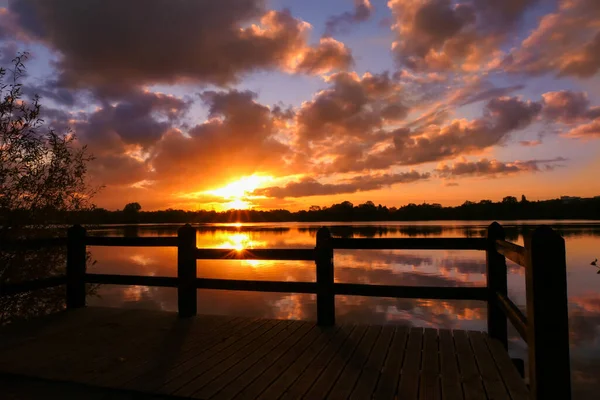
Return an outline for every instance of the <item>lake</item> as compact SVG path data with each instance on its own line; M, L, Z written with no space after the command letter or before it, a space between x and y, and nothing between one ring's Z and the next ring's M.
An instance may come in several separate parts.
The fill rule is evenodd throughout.
M523 237L534 225L547 224L557 229L566 240L573 393L573 399L596 399L600 388L600 276L590 262L600 256L600 222L580 221L504 221L507 240L523 245ZM412 222L339 223L290 223L218 224L197 226L197 246L208 248L314 248L317 228L324 225L330 226L334 236L355 237L483 237L489 221L456 221ZM394 251L336 250L334 254L335 278L336 282L400 285L457 286L485 286L485 252L454 250L398 250ZM474 301L415 300L350 296L336 296L336 318L339 323L350 322L393 324L452 329L486 330L486 303ZM315 295L200 290L198 294L198 313L313 320L317 319ZM176 276L176 248L90 247L96 263L89 272L158 276ZM314 262L234 260L199 260L197 264L197 277L253 280L315 281ZM102 285L94 296L88 298L88 304L115 307L145 308L177 311L177 294L174 288ZM138 225L134 226L98 226L90 234L112 236L176 236L177 225ZM507 260L509 295L517 305L525 305L525 281L523 269ZM526 359L527 347L511 326L509 331L511 355Z

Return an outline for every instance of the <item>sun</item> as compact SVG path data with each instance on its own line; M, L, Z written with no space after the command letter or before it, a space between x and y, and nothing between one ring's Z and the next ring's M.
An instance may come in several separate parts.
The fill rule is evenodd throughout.
M249 200L257 197L251 195L252 192L263 184L273 179L271 176L253 175L249 176L243 177L220 188L204 192L230 201L223 204L224 209L237 209L242 210L251 208L252 204Z

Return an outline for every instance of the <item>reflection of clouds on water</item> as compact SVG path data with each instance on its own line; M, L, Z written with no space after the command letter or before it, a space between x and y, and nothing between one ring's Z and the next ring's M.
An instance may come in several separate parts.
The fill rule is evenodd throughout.
M145 267L150 265L156 263L156 260L152 258L145 255L139 254L135 254L131 256L130 255L130 260L134 263Z

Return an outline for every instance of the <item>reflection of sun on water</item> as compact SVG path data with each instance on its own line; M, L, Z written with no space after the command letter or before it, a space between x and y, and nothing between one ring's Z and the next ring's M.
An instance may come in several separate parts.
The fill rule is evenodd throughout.
M239 232L234 233L229 233L218 235L223 237L220 239L220 243L215 247L229 249L234 249L240 251L245 249L249 249L255 247L259 247L263 246L267 243L263 241L257 241L252 239L249 233Z
M216 246L217 248L232 249L238 252L246 250L250 252L252 248L265 246L267 242L263 241L253 240L249 233L238 232L236 233L231 233L223 234L220 243ZM258 260L249 259L241 261L243 265L253 268L262 268L268 266L274 265L275 261L263 260Z

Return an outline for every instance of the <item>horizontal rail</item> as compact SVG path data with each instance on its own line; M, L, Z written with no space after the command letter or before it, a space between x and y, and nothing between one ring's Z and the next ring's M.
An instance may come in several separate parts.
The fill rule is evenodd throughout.
M486 250L486 239L482 238L334 238L331 240L333 249L408 249L447 250Z
M46 247L52 247L67 246L67 238L63 237L59 237L57 238L40 238L22 239L2 241L0 243L0 249L7 249L11 250L16 249L36 249Z
M334 291L335 295L349 295L378 297L435 299L454 300L485 300L487 295L487 289L483 287L430 287L408 286L376 285L344 283L334 283ZM196 278L196 289L209 289L243 291L294 293L304 293L313 294L317 293L317 282L300 282L278 281L214 279ZM129 275L102 274L86 274L86 283L167 287L177 287L178 281L176 277L137 276Z
M92 236L88 236L84 239L87 246L116 246L139 247L177 247L178 243L178 237L114 237Z
M201 248L196 250L196 259L227 259L250 260L286 260L309 261L315 261L315 253L314 249L245 249L241 250L231 249L207 249Z
M161 287L177 287L178 279L175 277L151 276L124 275L114 274L91 274L89 273L85 275L85 283L103 284L126 285Z
M241 280L215 279L210 279L198 278L196 281L196 287L199 289L208 289L231 290L245 291L268 292L297 293L305 293L314 294L317 290L317 284L314 282L295 282L273 281Z
M496 299L500 307L501 307L505 314L519 333L524 341L527 342L527 324L528 326L527 318L519 308L508 297L501 293L496 293Z
M66 284L66 276L62 275L58 276L55 276L23 282L10 283L0 284L0 297L8 295L12 295L31 291L36 290L44 289L61 285Z
M526 266L527 262L527 252L525 248L519 245L503 240L496 240L495 244L496 246L496 251L504 256L510 260L521 266Z
M487 300L487 287L441 287L419 286L407 286L377 285L346 283L334 283L334 291L336 295L350 295L376 297L408 298L415 299L432 299L455 300Z

